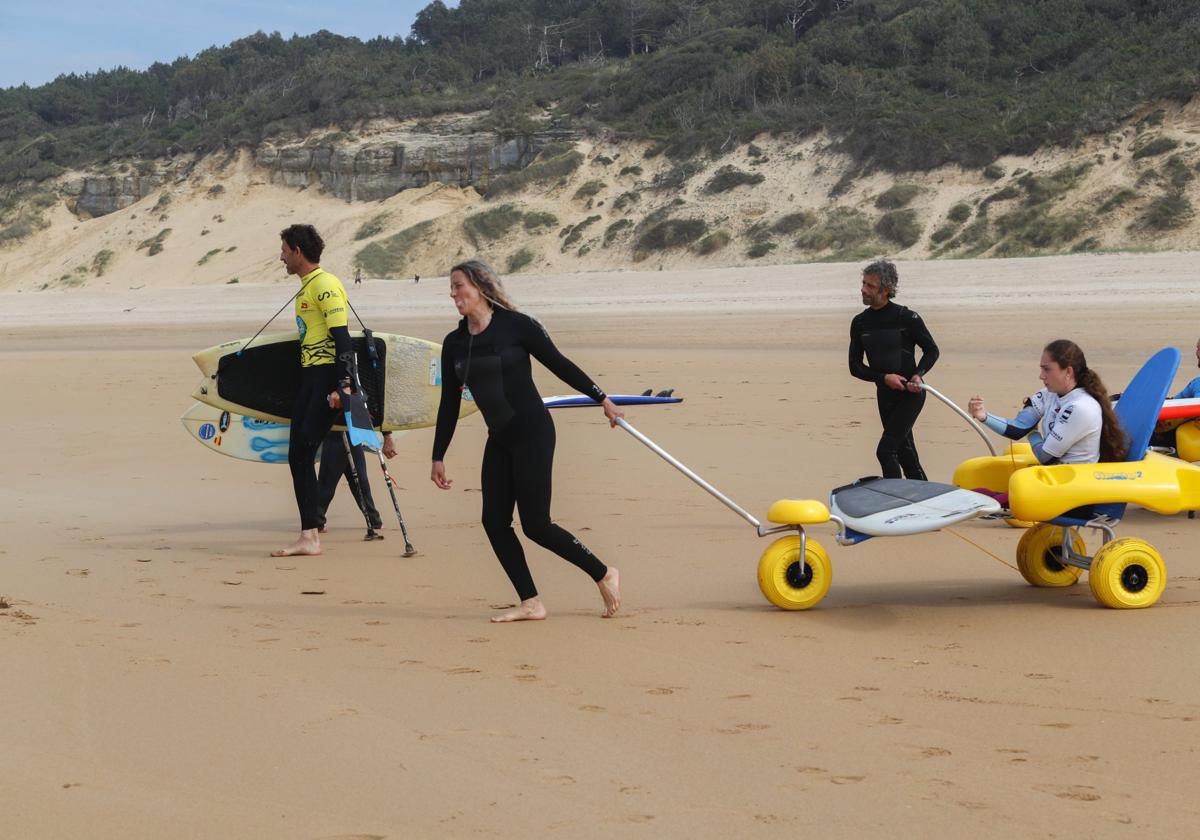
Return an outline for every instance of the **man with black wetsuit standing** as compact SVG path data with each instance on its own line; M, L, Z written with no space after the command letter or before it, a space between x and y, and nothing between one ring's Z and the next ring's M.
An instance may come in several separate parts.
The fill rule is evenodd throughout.
M915 445L912 429L924 405L925 393L920 387L922 379L939 357L938 347L918 313L891 301L898 288L898 273L895 265L883 259L864 267L861 287L862 301L869 307L852 319L849 352L849 370L854 377L875 383L878 408L884 429L876 453L884 477L926 480ZM915 346L923 351L920 361L915 358Z
M289 275L300 277L301 288L295 299L295 313L300 342L301 384L292 413L288 457L301 523L301 535L291 546L272 552L272 556L317 555L322 552L318 532L324 518L314 460L318 449L334 422L342 393L352 393L354 386L354 356L347 324L347 296L340 279L318 266L325 244L312 225L294 224L281 231L281 259Z

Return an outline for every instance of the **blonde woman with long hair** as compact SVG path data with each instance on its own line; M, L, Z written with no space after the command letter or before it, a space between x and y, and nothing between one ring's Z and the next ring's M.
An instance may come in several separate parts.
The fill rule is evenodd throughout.
M537 359L561 380L601 404L611 426L624 414L582 370L560 353L541 324L515 309L496 274L484 263L473 259L451 268L450 296L463 320L444 340L442 356L442 391L432 455L431 479L439 489L450 489L452 482L446 475L444 458L455 430L463 393L468 387L489 428L481 472L483 504L482 522L492 547L521 600L517 607L492 618L493 623L543 619L548 615L532 579L522 547L512 527L514 507L519 511L523 532L530 539L584 570L597 584L604 604L603 617L612 617L620 607L619 571L601 562L584 544L550 519L551 482L555 436L554 424L533 382L531 359Z

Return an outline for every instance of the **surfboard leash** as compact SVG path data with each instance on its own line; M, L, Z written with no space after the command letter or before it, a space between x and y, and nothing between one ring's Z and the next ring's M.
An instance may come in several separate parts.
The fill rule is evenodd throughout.
M1019 568L1005 560L959 532L952 528L943 528L943 530L974 546L984 553L1006 566L1019 572Z

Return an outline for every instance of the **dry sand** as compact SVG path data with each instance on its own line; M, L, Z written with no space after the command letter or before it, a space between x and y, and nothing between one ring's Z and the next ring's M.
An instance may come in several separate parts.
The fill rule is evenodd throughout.
M622 571L625 603L617 620L602 620L596 587L572 566L531 547L531 565L552 616L545 624L489 625L488 614L514 597L479 528L478 469L484 434L478 415L463 422L447 459L455 490L441 493L427 480L430 431L404 435L393 468L418 556L406 560L389 511L385 542L367 543L347 492L336 498L322 558L268 558L297 528L287 470L224 459L195 444L177 424L197 377L189 352L251 331L286 298L282 285L0 295L9 326L0 333L5 379L0 589L13 605L0 613L1 835L36 838L620 837L1189 837L1196 831L1200 683L1193 661L1200 636L1200 522L1132 510L1118 534L1148 538L1163 553L1172 577L1160 604L1146 611L1100 609L1083 583L1069 591L1033 590L1009 567L1020 532L989 522L842 549L816 527L834 562L834 587L816 610L789 614L769 606L755 586L755 562L768 541L625 434L585 409L558 413L555 518ZM832 487L873 471L877 420L870 387L845 372L847 322L859 308L857 266L822 266L514 278L512 292L581 366L612 392L675 387L682 406L628 411L631 421L758 516L777 498L824 498ZM975 391L1006 408L1037 387L1037 357L1045 340L1072 336L1114 390L1160 345L1192 346L1200 319L1194 254L902 264L901 300L924 314L944 352L929 380L962 403ZM351 294L372 327L439 339L455 321L441 277L420 284L371 282ZM951 412L930 402L916 432L929 475L942 479L983 447ZM543 394L568 390L542 371ZM1193 374L1190 353L1176 385Z

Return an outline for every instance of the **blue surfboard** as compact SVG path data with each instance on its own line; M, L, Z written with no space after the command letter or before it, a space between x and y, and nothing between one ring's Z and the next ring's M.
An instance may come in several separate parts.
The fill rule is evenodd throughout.
M664 397L633 395L610 395L609 397L616 405L654 405L675 404L683 401L682 397ZM600 405L589 397L581 395L547 396L542 400L547 408L583 407Z

